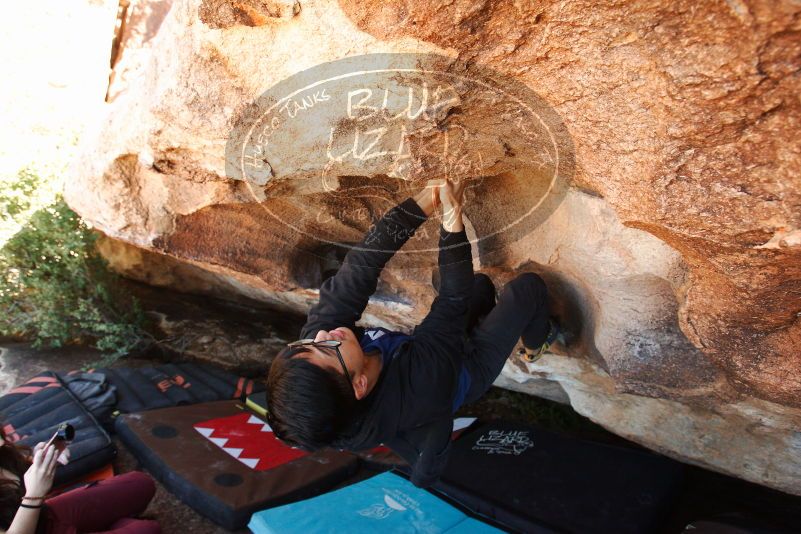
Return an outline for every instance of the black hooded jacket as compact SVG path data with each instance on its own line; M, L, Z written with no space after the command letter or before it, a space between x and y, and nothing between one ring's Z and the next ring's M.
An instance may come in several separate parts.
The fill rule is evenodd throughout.
M359 451L385 444L405 459L412 468L412 483L422 487L432 485L444 469L450 447L452 424L452 405L464 350L464 336L473 275L471 251L465 232L452 233L440 228L439 268L441 281L439 293L426 317L413 331L412 339L400 345L391 359L382 368L378 381L369 395L361 400L350 432L333 445L338 448ZM387 262L425 220L426 216L415 201L409 198L391 210L369 230L361 244L350 250L337 274L325 281L320 289L320 300L311 310L301 334L301 338L312 338L320 331L344 326L353 329L359 339L364 329L355 326L375 290L380 273Z

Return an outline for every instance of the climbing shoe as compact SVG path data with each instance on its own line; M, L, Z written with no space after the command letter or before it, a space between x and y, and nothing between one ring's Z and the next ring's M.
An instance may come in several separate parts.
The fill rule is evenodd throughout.
M534 349L525 347L521 353L522 356L525 361L531 363L535 362L541 358L544 353L548 352L553 344L557 342L560 342L564 344L564 337L558 324L553 319L549 319L550 329L545 341L542 345Z

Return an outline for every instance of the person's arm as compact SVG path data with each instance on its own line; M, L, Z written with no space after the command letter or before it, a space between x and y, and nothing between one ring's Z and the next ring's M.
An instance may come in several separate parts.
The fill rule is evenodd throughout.
M375 292L379 276L385 265L413 234L434 210L434 193L436 189L428 186L413 198L409 198L389 211L384 217L371 227L360 244L352 248L347 254L342 265L335 275L324 281L321 287L319 302L313 306L308 315L307 321L301 331L301 338L313 338L318 331L342 327L353 328L363 312L371 295Z
M441 475L447 464L447 460L451 447L451 437L453 425L453 420L450 414L446 416L407 432L402 436L407 440L412 441L419 449L413 446L408 446L404 449L398 446L402 440L396 438L389 443L390 447L405 459L410 466L410 481L416 486L423 488L433 485Z
M453 418L449 413L449 416L433 423L423 444L420 456L412 471L411 480L415 486L424 488L433 485L439 478L447 465L447 461L452 445Z
M472 252L465 231L462 218L462 197L464 186L464 181L456 185L448 181L440 190L440 198L443 208L443 221L440 233L438 266L440 273L440 284L439 293L433 303L427 316L415 329L414 334L419 341L431 335L441 340L445 338L461 338L466 327L466 320L473 282Z
M57 463L58 451L54 445L42 446L38 444L34 451L33 462L24 475L26 494L22 501L23 506L19 507L7 531L8 534L34 534L36 530L42 505L46 494L51 489ZM37 508L30 508L26 506L37 506Z
M6 532L8 534L35 534L37 528L40 512L40 508L35 508L33 509L20 506L17 511L9 528ZM23 504L32 504L29 501L23 500Z

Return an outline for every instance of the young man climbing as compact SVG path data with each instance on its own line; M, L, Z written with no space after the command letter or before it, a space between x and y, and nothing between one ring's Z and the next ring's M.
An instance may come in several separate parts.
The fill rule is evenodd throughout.
M412 483L424 487L433 483L444 469L450 445L453 413L464 403L475 401L489 389L520 337L528 353L542 352L557 335L549 319L544 282L534 273L523 273L506 285L495 305L495 288L487 275L473 273L471 252L462 219L464 181L456 185L449 181L430 182L424 190L393 208L368 231L361 244L351 249L337 273L322 284L319 302L311 309L300 340L292 343L275 357L268 376L268 420L276 436L285 442L311 451L327 447L360 451L385 444L410 463ZM385 264L440 204L442 208L439 249L440 288L428 314L410 335L375 327L366 329L356 326Z

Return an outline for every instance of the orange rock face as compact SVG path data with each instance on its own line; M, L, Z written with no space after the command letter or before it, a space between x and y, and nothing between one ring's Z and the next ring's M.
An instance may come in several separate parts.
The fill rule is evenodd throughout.
M107 123L85 140L86 156L76 164L65 194L71 206L118 243L110 257L113 266L133 277L195 291L256 298L302 312L313 302L321 279L337 260L335 242L356 243L377 214L434 174L444 173L423 146L459 139L461 173L473 180L466 209L477 265L501 284L523 270L540 271L550 286L555 313L575 337L565 354L528 365L513 355L501 379L502 385L563 400L611 430L674 456L801 494L801 267L801 6L788 2L730 0L713 2L528 2L456 1L443 5L417 0L378 2L373 0L248 2L175 0L171 8L133 3L130 16L158 32L140 44L122 41L122 57L137 58L119 66ZM467 80L443 112L409 122L410 169L389 156L330 159L331 138L380 119L354 116L350 106L312 106L258 153L260 174L254 178L231 173L230 138L246 124L256 101L269 90L341 58L374 53L421 54L440 70ZM396 328L410 328L424 315L431 299L436 221L428 221L414 255L401 255L390 262L364 321ZM558 151L534 137L474 83L491 78L532 92ZM499 232L541 199L558 197L522 231ZM174 264L192 264L192 277L163 276ZM374 148L398 146L398 138L385 137ZM332 103L344 94L346 86L331 86ZM557 173L562 181L557 193L548 180ZM125 252L122 242L152 251ZM400 75L379 86L402 82ZM147 35L129 26L129 35Z
M454 2L445 7L421 0L401 2L395 9L369 0L339 3L359 28L384 41L410 36L454 51L460 58L488 65L525 81L554 105L566 122L576 144L579 168L575 184L596 192L608 201L625 225L646 230L679 251L689 267L689 283L682 300L681 327L694 344L703 350L739 389L776 402L801 406L801 159L801 100L801 30L798 6L768 2L709 2L702 8L695 2L631 2L613 7L594 2L544 3Z

